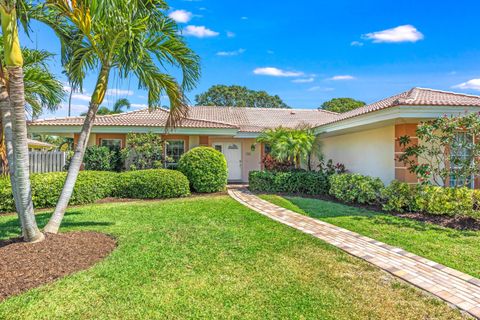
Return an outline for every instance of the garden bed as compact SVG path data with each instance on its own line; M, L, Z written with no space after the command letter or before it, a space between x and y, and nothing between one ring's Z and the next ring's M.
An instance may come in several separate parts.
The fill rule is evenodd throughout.
M47 234L44 241L37 243L25 243L19 238L9 239L0 241L0 301L12 295L16 295L35 287L54 281L59 278L88 268L104 258L116 248L116 240L106 234L94 232L70 232L63 234Z
M311 195L295 193L272 193L280 196L309 198L312 199L317 199L331 202L376 212L410 219L417 221L429 223L444 227L465 231L480 231L480 219L476 219L468 216L458 216L436 215L418 212L412 213L387 212L382 209L382 205L351 203L346 203L341 201L330 195ZM259 192L258 194L273 194L266 192Z

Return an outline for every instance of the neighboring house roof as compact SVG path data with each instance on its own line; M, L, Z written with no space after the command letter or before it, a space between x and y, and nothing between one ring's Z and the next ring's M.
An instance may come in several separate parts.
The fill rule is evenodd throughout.
M255 108L229 107L204 106L190 107L189 116L196 119L207 119L235 125L239 126L240 132L260 132L268 128L273 128L281 126L292 128L301 125L308 125L313 127L318 126L331 121L337 117L337 113L321 110L305 109Z
M345 113L340 114L323 110L307 109L248 108L234 107L201 106L191 107L187 118L182 121L177 127L182 128L236 129L240 132L260 132L267 128L274 128L279 126L294 127L304 124L315 127L336 122L369 113L397 106L437 106L480 107L480 96L470 95L423 88L413 88L407 91ZM153 127L165 127L168 116L168 110L162 109L156 109L152 111L141 110L112 115L96 116L94 126L130 126ZM37 120L30 122L29 126L82 126L84 117L67 117L62 118Z
M339 115L333 122L335 122L368 113L388 108L402 105L413 106L457 106L461 107L474 106L480 107L480 96L470 95L424 88L415 87L407 91L370 104Z

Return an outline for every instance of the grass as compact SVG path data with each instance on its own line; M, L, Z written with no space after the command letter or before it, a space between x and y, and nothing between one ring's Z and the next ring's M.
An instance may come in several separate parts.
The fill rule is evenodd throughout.
M480 232L474 231L462 231L438 226L431 224L362 209L322 200L297 197L283 197L275 195L260 195L261 198L293 211L313 217L389 244L398 247L474 276L480 278Z
M91 205L69 209L61 231L90 230L113 234L118 240L118 248L103 261L89 269L0 302L0 319L111 319L184 318L241 318L252 319L275 318L302 319L457 319L463 317L459 312L403 283L365 262L355 258L315 238L273 221L250 210L226 196L217 196L150 202L118 203ZM14 216L2 216L0 220L0 239L18 235L17 221ZM49 213L38 215L41 224L46 223Z

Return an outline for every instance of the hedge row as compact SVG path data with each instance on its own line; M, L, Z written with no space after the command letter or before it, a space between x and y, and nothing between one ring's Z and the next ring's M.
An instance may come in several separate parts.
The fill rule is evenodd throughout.
M480 218L480 190L474 190L466 188L445 188L433 186L411 185L394 180L390 185L385 187L380 179L356 174L335 174L328 177L320 173L310 172L266 172L256 171L250 173L250 190L258 192L271 192L300 193L312 195L330 195L343 202L348 203L371 204L381 205L384 211L395 212L421 212L429 214L454 216L458 215L469 216Z
M118 197L142 199L182 197L190 194L188 179L181 173L177 171L164 169L150 170L135 171L120 173L101 171L80 171L69 205L87 204L108 197ZM32 190L32 197L35 208L46 208L55 206L61 192L66 176L66 172L51 172L53 173L34 174L31 176ZM9 177L4 177L0 179L0 212L10 212L15 210Z
M325 194L328 193L329 187L328 177L324 174L319 172L303 171L278 172L270 171L251 171L249 175L249 186L250 190L257 192L301 193L311 195Z

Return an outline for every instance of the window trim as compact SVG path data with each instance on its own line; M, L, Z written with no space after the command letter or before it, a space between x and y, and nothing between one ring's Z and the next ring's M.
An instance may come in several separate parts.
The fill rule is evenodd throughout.
M170 142L182 142L183 144L183 151L181 155L180 156L187 152L186 141L185 139L165 139L164 148L164 154L165 158L168 157L168 146ZM178 164L178 159L177 162L167 163L165 160L165 167L170 166L177 166Z

